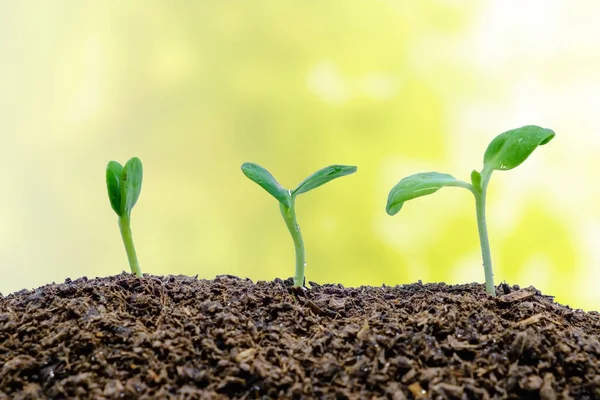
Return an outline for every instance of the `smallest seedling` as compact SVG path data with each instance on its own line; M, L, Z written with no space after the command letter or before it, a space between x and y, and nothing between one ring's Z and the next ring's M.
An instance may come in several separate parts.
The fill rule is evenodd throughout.
M112 208L118 216L118 221L121 233L131 270L137 277L141 277L142 273L140 268L132 238L132 233L130 225L130 219L131 211L138 199L141 191L143 172L142 164L139 158L133 157L123 166L119 163L115 161L110 161L107 166L106 171L106 181L109 199Z

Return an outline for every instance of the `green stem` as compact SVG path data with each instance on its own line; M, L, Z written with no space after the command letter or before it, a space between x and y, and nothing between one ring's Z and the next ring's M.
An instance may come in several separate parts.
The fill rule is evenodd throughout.
M485 278L486 292L495 297L495 289L492 265L491 253L487 229L486 217L485 212L487 188L491 172L488 174L482 171L482 179L480 188L474 188L473 192L475 196L476 206L476 210L478 229L482 255Z
M121 234L124 244L131 270L137 277L142 277L142 273L139 264L136 253L132 237L132 233L130 225L130 216L123 216L118 219Z
M280 210L285 222L294 242L296 257L296 267L294 281L294 286L302 287L304 285L305 273L305 265L306 267L304 245L299 225L297 224L295 212L294 197L291 197L291 205L289 208L281 202L280 205Z

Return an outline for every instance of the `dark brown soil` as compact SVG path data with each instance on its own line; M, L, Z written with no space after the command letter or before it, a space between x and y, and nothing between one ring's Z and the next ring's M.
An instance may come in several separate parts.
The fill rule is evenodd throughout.
M313 285L310 290L292 290L290 281L256 282L225 276L204 280L178 276L137 278L124 274L112 277L89 280L85 278L0 297L0 399L88 398L101 399L200 399L234 398L253 399L286 398L386 399L600 399L600 313L573 310L555 303L532 288L500 286L501 295L495 298L486 295L482 285L411 284L406 286L345 288L339 285Z

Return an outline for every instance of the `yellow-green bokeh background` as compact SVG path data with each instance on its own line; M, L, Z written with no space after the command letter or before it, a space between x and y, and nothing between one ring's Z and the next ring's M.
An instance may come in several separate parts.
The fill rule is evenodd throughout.
M0 2L0 292L5 293L81 276L107 276L128 269L116 221L105 192L104 171L107 160L140 156L146 169L142 194L131 216L134 237L143 272L155 274L197 274L203 278L228 273L257 280L292 276L294 265L293 246L274 199L244 177L238 168L246 160L268 167L284 186L291 187L317 169L333 163L357 164L360 171L298 198L297 211L307 250L307 279L348 285L442 281L451 283L483 281L472 195L461 189L447 189L409 204L394 218L385 214L387 192L402 176L435 169L467 180L472 169L479 169L486 144L500 132L530 123L554 129L558 137L515 170L495 174L489 187L488 220L496 280L537 287L574 308L599 309L600 255L600 48L599 3L595 1L370 1L227 1Z

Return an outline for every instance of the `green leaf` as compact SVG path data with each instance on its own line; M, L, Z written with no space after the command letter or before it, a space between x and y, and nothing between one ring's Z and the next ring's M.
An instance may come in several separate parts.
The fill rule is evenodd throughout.
M288 190L284 189L266 169L257 164L247 162L242 164L241 169L242 171L248 178L256 183L264 189L281 203L289 208L291 205L291 196Z
M108 194L112 209L117 213L117 215L121 216L121 198L120 183L121 175L123 170L123 166L119 163L115 161L111 161L107 164L106 171L106 181Z
M474 170L473 170L471 174L471 181L473 188L479 191L481 191L481 175L478 171Z
M471 185L465 182L458 180L449 174L434 172L427 172L412 175L404 178L397 184L393 187L389 193L386 208L386 212L390 215L394 215L399 212L405 202L412 199L428 195L434 193L443 187L449 186L460 187L471 189Z
M121 176L121 216L130 215L132 209L138 200L141 190L143 175L143 168L140 158L134 157L127 161L123 169Z
M492 140L487 149L484 155L484 169L491 170L509 170L515 168L525 161L534 150L539 146L544 145L554 138L555 134L552 130L542 128L538 126L529 125L502 133Z
M336 165L332 165L319 170L308 177L300 183L292 193L296 195L307 192L327 183L332 180L357 172L357 166Z

